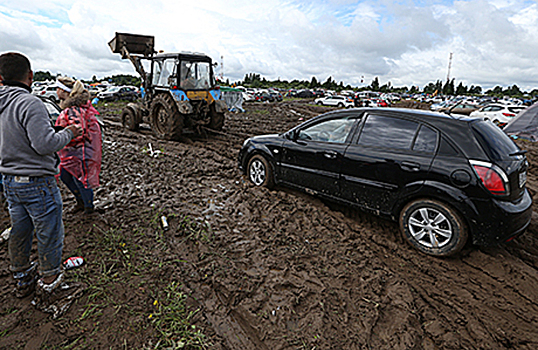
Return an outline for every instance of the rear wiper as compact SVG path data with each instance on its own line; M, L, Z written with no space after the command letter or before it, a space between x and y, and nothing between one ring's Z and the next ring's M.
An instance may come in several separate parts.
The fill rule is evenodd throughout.
M523 155L527 153L527 150L522 150L509 154L509 156L514 156Z

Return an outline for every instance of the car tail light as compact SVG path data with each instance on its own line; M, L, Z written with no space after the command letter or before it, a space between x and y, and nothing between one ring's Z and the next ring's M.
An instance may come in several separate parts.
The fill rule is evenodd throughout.
M474 169L477 175L480 179L487 190L492 194L498 196L504 196L509 194L509 187L508 178L502 169L490 163L470 160L470 162Z
M504 112L501 114L506 117L515 117L515 114Z
M45 90L41 91L40 95L41 94L42 95L44 95L46 91Z

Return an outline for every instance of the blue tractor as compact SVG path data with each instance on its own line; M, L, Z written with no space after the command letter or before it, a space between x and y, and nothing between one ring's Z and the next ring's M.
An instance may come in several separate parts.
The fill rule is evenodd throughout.
M187 130L203 134L204 128L217 131L222 129L224 122L227 105L221 98L222 94L216 81L213 69L215 65L210 57L204 54L187 52L175 53L158 53L154 51L154 37L150 36L121 33L116 33L115 38L108 43L114 53L120 53L124 59L129 58L142 78L142 103L129 103L123 111L121 117L123 126L130 130L137 130L141 123L145 122L151 125L152 130L158 138L168 140L177 140ZM150 71L146 72L144 66L149 67Z

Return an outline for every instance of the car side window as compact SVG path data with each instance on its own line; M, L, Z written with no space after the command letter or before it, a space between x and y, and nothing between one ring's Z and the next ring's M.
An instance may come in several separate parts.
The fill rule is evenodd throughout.
M343 143L346 141L356 119L349 119L338 119L328 120L299 131L298 136L298 140L304 140L328 142Z
M418 133L417 137L413 146L413 150L415 151L429 153L434 153L437 145L437 133L432 129L422 124Z
M390 117L374 115L367 116L367 118L358 141L358 144L362 146L386 148L405 149L410 149L412 145L419 124L413 121Z

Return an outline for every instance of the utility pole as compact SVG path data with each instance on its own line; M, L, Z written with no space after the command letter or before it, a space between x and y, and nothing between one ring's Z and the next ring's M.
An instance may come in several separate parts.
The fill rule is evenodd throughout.
M450 75L451 65L452 61L453 53L450 53L448 66L447 81L448 83L450 80Z
M221 71L220 75L221 77L221 81L224 81L223 76L224 78L224 70L223 55L221 55Z

